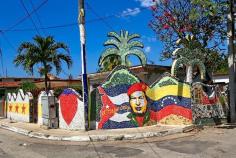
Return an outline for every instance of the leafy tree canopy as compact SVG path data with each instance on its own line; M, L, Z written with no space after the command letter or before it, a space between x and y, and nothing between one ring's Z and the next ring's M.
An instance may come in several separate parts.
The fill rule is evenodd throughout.
M193 43L189 43L186 39L187 35L194 37L195 43L197 48L203 50L207 69L211 68L211 71L216 71L218 68L216 64L214 68L212 65L207 65L212 62L216 62L216 60L223 59L221 54L224 49L224 43L226 39L227 27L227 23L226 19L227 13L227 5L226 0L163 0L158 0L155 6L152 7L152 12L153 18L150 22L150 26L152 30L156 33L157 37L164 43L164 48L161 56L163 61L172 57L172 53L176 48L183 47L191 49ZM181 45L177 45L180 39L182 41Z
M45 90L47 91L49 87L47 83L49 79L47 76L49 72L51 72L54 67L58 75L62 70L62 62L65 62L69 69L72 65L72 60L70 55L69 54L69 49L67 45L61 42L56 42L52 36L42 37L37 35L33 38L33 42L25 42L21 43L18 49L18 54L14 60L15 61L13 61L16 66L22 66L25 71L30 74L33 74L34 71L33 71L36 65L40 66L38 72L45 77Z

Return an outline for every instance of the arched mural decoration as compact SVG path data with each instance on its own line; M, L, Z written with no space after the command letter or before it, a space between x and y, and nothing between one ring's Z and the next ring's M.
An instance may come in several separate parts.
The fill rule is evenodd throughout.
M135 39L140 38L140 35L138 34L131 34L127 31L121 30L119 34L115 32L110 32L108 33L108 37L110 37L104 44L104 46L107 46L103 53L102 54L99 59L99 65L101 68L103 64L107 57L108 58L110 56L119 56L121 60L121 65L125 66L129 66L127 64L127 56L129 55L133 55L138 57L142 65L146 65L147 63L146 55L145 54L142 49L144 47L143 43Z
M30 100L33 97L31 93L29 92L24 93L22 89L19 89L17 93L8 93L7 96L7 118L10 118L8 119L18 121L25 122L30 122Z
M76 130L81 129L85 129L84 110L84 104L83 104L81 95L73 89L69 88L64 90L63 91L59 97L59 127L65 129Z
M192 50L187 48L178 48L173 52L173 56L177 57L176 58L173 62L171 69L171 72L172 76L176 76L179 67L180 67L183 65L187 66L186 67L186 73L187 77L186 78L186 82L190 83L191 85L192 81L192 75L194 66L196 66L198 67L200 71L202 81L205 77L205 75L206 71L204 63L203 64L204 59L202 56L201 50L197 49L197 48Z
M98 129L126 128L146 126L154 125L158 123L165 124L172 124L187 125L192 123L191 97L189 84L179 82L169 74L164 75L153 84L150 87L143 82L136 76L132 73L124 66L117 66L108 77L106 81L97 88L96 119Z

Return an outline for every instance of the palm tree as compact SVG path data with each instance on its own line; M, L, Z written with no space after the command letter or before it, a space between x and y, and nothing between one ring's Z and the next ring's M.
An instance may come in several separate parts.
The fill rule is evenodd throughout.
M33 38L33 42L24 42L19 46L18 50L18 54L14 60L14 64L17 66L21 65L27 73L33 75L34 71L33 72L35 65L40 65L39 72L41 76L44 76L45 80L45 90L47 93L49 86L48 88L48 83L49 79L47 75L48 75L48 73L52 71L52 70L54 66L57 74L57 75L61 72L62 68L61 66L63 60L67 65L69 69L72 65L72 60L69 54L69 51L68 46L65 44L61 42L56 42L52 36L42 37L37 35ZM64 52L68 53L68 54L65 54Z
M109 47L105 49L105 50L100 57L99 61L99 65L101 68L104 64L107 58L111 56L117 56L120 61L121 65L126 65L127 67L127 63L130 63L127 60L127 56L130 55L134 55L138 57L139 58L142 65L146 65L146 57L143 51L140 49L138 48L143 48L143 44L139 41L133 39L141 37L137 34L129 34L129 32L127 31L122 31L122 29L119 36L116 32L110 32L108 33L108 37L112 37L104 43L104 46L109 46Z

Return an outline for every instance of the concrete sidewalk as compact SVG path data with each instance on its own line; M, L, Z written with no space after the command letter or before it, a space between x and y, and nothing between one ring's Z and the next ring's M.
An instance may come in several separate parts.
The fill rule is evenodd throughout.
M192 130L194 127L194 125L182 126L160 125L151 126L135 128L116 129L104 130L77 131L73 131L61 129L44 129L39 126L41 125L31 123L13 122L9 121L11 120L1 118L0 121L0 128L6 129L14 132L22 134L27 136L36 138L52 140L75 141L104 141L109 140L107 141L122 140L130 140L146 138L153 137L158 137L163 136L180 133L186 132Z

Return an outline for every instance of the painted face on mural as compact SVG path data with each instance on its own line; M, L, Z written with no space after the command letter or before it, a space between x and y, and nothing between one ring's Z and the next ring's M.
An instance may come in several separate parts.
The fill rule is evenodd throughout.
M140 115L145 114L147 110L147 100L144 92L142 91L137 91L133 92L130 96L130 102L129 100L131 108L134 113Z

